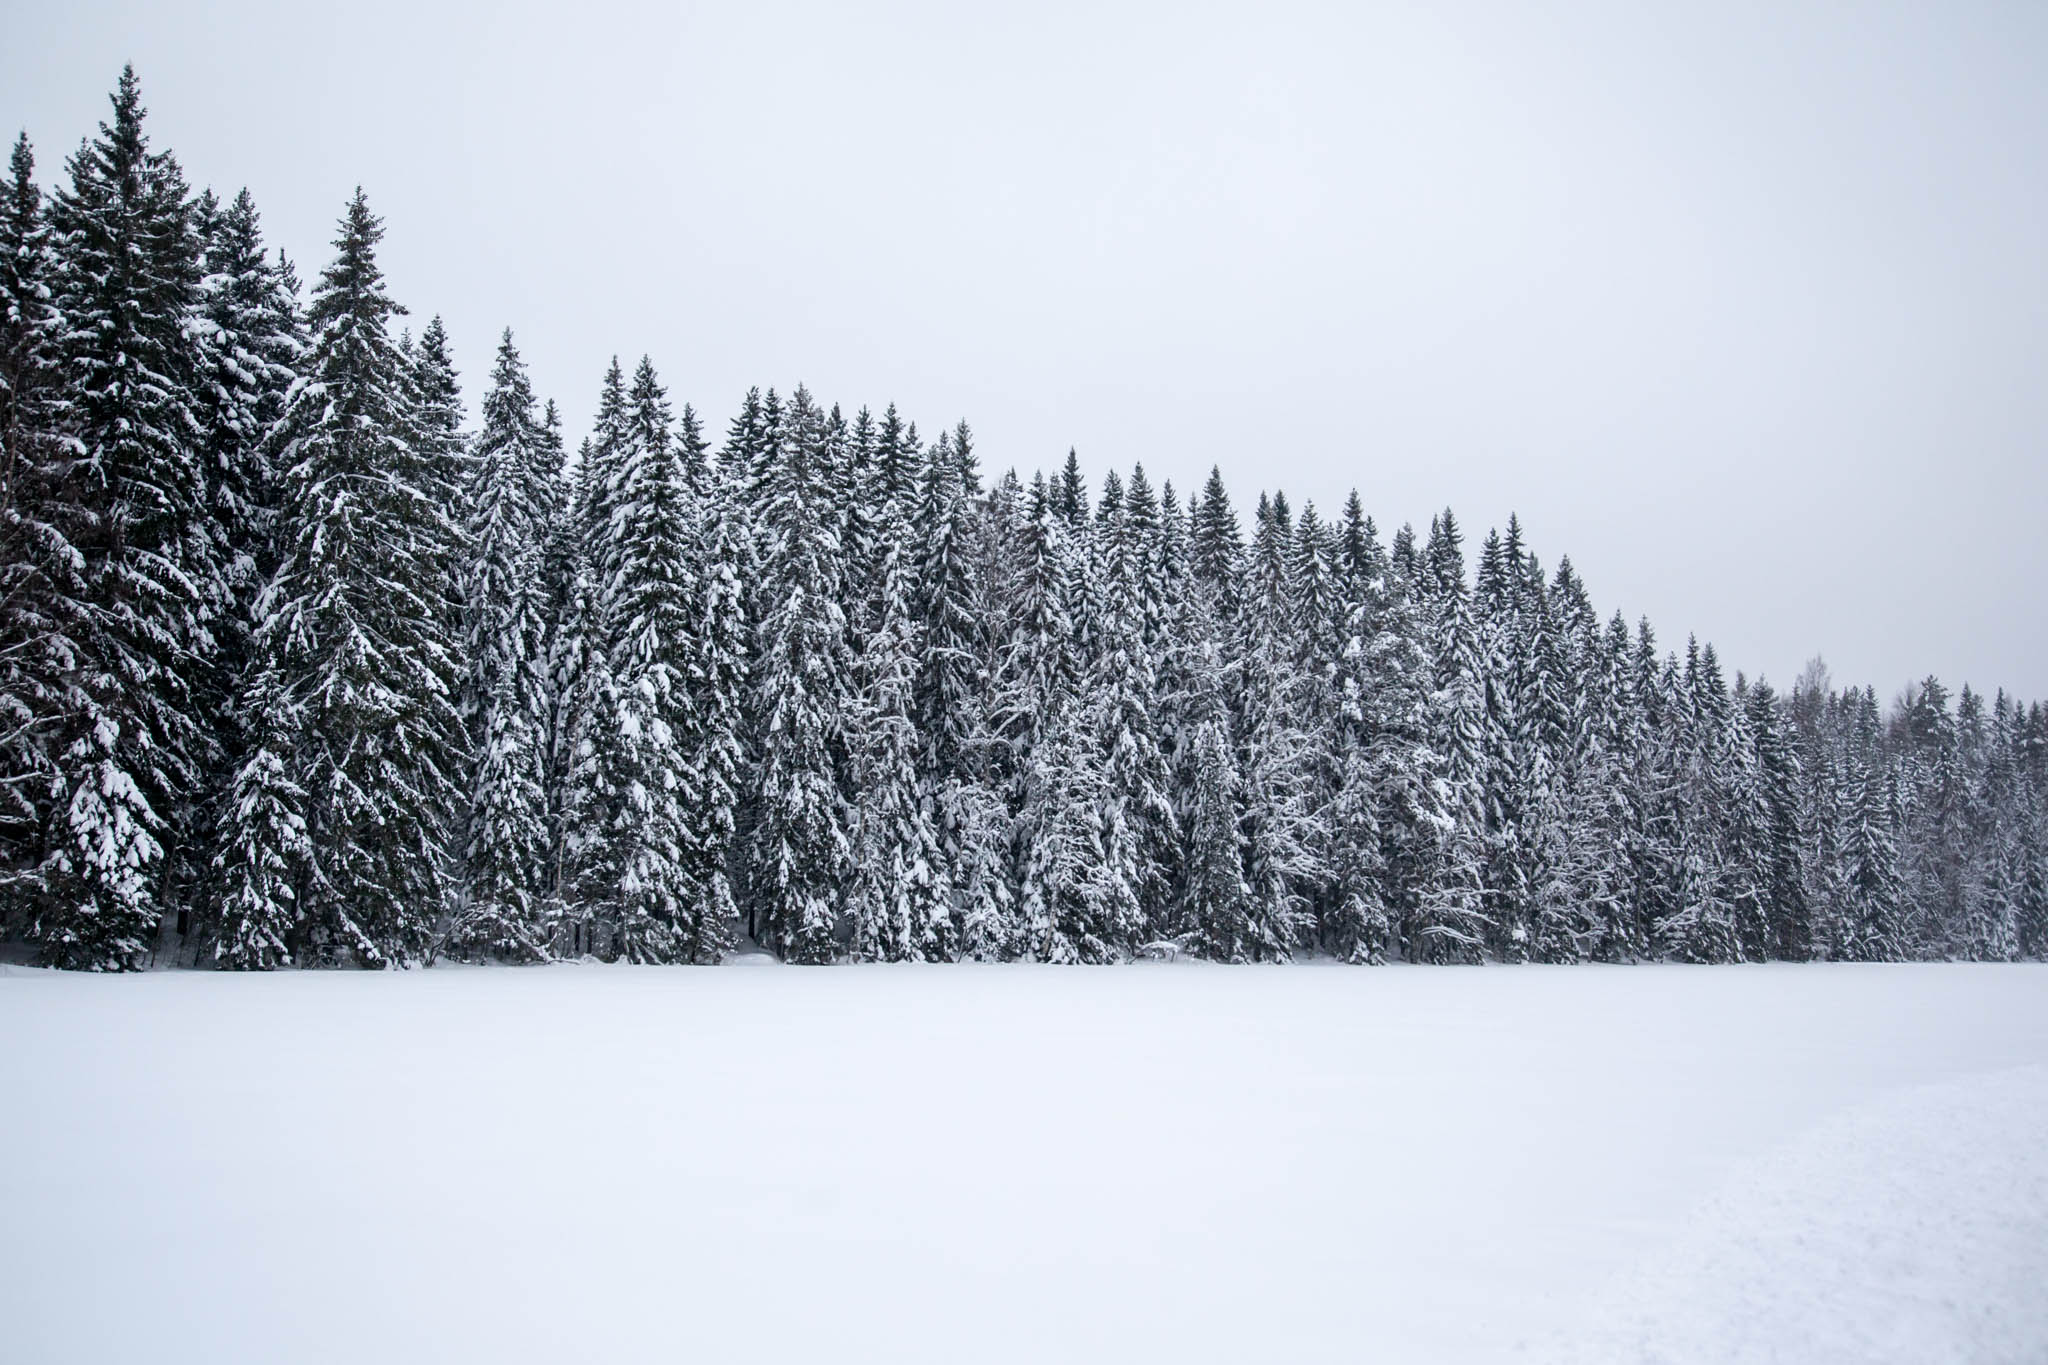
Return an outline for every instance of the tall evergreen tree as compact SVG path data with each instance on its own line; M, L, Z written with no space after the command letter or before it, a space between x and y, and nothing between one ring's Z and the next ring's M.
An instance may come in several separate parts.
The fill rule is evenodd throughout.
M472 481L465 498L467 558L462 577L464 683L459 697L474 763L468 787L462 907L448 941L455 951L527 958L547 952L542 910L547 846L544 733L548 718L548 681L543 651L548 607L542 560L554 494L546 449L548 440L522 360L507 329L501 339L473 451Z
M53 202L63 395L57 421L64 440L49 447L43 577L53 629L64 655L40 868L41 894L30 933L47 962L111 970L138 965L153 941L160 914L166 841L175 849L184 833L186 804L210 762L213 741L191 686L211 648L207 605L222 596L193 391L199 360L195 343L201 258L190 195L175 159L148 147L138 83L130 67L113 97L113 120L69 161L69 183Z
M861 690L855 713L853 852L849 913L852 919L851 951L855 960L948 960L954 951L949 888L945 878L934 800L921 764L924 746L913 713L921 626L913 614L905 528L883 523L883 538L895 548L885 554L880 615L860 662Z
M57 589L69 580L69 559L57 514L57 413L61 396L59 352L63 321L53 302L56 264L46 206L34 179L34 156L25 134L16 139L0 201L0 894L0 931L19 915L37 884L42 829L50 791L51 766L45 740L63 713L67 640L61 621L66 600Z
M289 943L297 960L342 953L370 966L424 959L451 889L450 832L461 803L467 744L454 702L457 651L447 608L447 558L461 537L444 492L447 452L420 441L427 424L414 404L418 389L388 326L400 307L387 295L374 252L384 230L359 189L342 218L335 259L322 274L308 312L312 336L305 384L286 415L280 564L263 596L257 643L265 663L255 691L269 699L266 738L237 784L269 793L265 801L237 800L225 841L260 867L292 865L297 892ZM287 918L284 908L260 894L243 898L243 919L223 926L225 942ZM283 780L269 773L267 754L275 756ZM303 824L303 845L285 834Z
M777 451L768 466L761 510L769 603L758 627L756 682L757 784L751 853L754 934L789 961L817 963L833 957L851 853L843 782L852 665L838 591L843 562L824 501L827 495L825 417L800 387L781 420Z

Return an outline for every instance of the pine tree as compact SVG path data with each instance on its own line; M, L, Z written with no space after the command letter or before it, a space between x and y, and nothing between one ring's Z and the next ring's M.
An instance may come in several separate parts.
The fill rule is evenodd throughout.
M1070 448L1063 470L1054 488L1054 510L1070 531L1079 532L1089 516L1089 501L1085 482L1081 473L1076 451Z
M1315 806L1309 738L1290 722L1299 685L1290 662L1270 656L1246 661L1241 776L1243 796L1242 822L1245 873L1249 891L1247 932L1237 951L1252 960L1285 960L1310 924L1309 893L1323 882L1327 869L1316 851L1325 844L1322 812Z
M1414 893L1403 935L1410 958L1435 963L1481 961L1490 920L1485 907L1484 859L1486 847L1481 729L1484 707L1476 640L1462 592L1435 606L1442 619L1432 711L1433 749L1442 757L1435 773L1437 797L1423 811L1431 820L1432 841L1415 856Z
M885 554L880 616L861 660L861 694L855 717L853 871L849 910L852 920L851 954L857 960L909 961L948 960L953 952L949 888L944 879L935 807L920 761L925 749L912 712L921 628L914 618L905 556L906 528L883 524L883 540L897 548Z
M284 258L267 258L252 197L244 189L224 212L209 194L201 198L199 218L205 257L198 324L198 367L194 395L210 495L202 524L212 543L207 557L221 568L204 583L203 608L212 646L203 669L192 682L202 725L215 741L208 770L203 774L184 855L177 929L181 937L189 933L193 894L216 851L221 805L253 752L252 730L266 723L237 704L261 667L254 644L256 598L277 564L275 432L304 360L305 341L298 314L296 277Z
M756 685L757 783L750 863L755 934L788 961L825 962L833 955L850 854L846 799L842 784L852 669L838 587L844 564L825 509L825 420L804 389L798 388L781 420L777 451L767 469L761 512L768 604L758 628Z
M462 577L464 683L459 699L474 760L466 818L464 899L447 944L457 953L529 959L547 955L542 909L547 843L543 731L548 709L543 650L547 607L541 561L553 493L542 427L525 369L508 328L501 340L473 451L472 481L465 498L467 558Z
M541 917L552 947L580 951L581 943L565 943L577 926L569 904L573 889L570 822L575 809L576 752L580 737L579 697L588 660L587 626L594 592L582 529L587 462L579 455L572 480L564 466L560 416L552 400L543 408L544 461L555 471L540 558L542 641L534 666L541 679L542 716L538 734L545 836L540 875Z
M1388 897L1388 860L1380 826L1379 794L1375 789L1371 757L1361 745L1348 753L1330 818L1333 833L1331 859L1332 900L1324 935L1332 950L1347 963L1376 965L1385 962L1397 914Z
M211 621L217 672L232 685L249 667L248 616L254 597L275 566L274 523L278 473L272 466L269 440L298 376L306 345L297 315L296 283L288 263L267 257L253 200L245 188L222 214L210 215L206 234L197 405L209 477L213 528L222 540L215 552L224 566L225 598L214 605Z
M720 947L730 946L725 929L739 912L731 871L745 781L745 701L751 644L744 585L750 535L731 470L720 468L709 476L700 521L698 552L698 600L693 629L691 790L694 797L686 811L688 879L703 907L697 912L705 929L718 928Z
M1189 807L1184 919L1204 956L1225 962L1250 960L1261 941L1250 920L1251 889L1246 880L1240 826L1241 786L1232 744L1218 719L1201 722L1193 740L1193 792Z
M606 917L619 880L608 833L616 826L622 793L616 786L620 689L612 668L621 632L611 588L621 569L623 541L617 517L626 455L631 438L624 371L614 355L601 382L594 429L579 452L576 496L558 554L564 621L554 659L560 780L552 855L564 922L556 930L572 954L613 954L616 949L616 923Z
M1798 756L1785 733L1775 692L1761 679L1749 690L1747 718L1756 753L1763 808L1763 839L1758 877L1763 893L1773 955L1787 961L1804 961L1812 957L1814 929L1805 889L1807 880L1802 860L1799 797L1801 783Z
M2018 844L2019 865L2015 895L2015 946L2017 954L2023 958L2038 959L2048 955L2048 837L2044 837L2042 814L2037 796L2020 810Z
M54 523L56 483L45 476L55 470L62 318L52 302L56 265L47 213L34 178L34 156L24 134L12 149L9 178L0 190L0 642L0 862L0 931L24 908L18 902L34 890L51 773L46 739L62 712L68 639L59 619L65 601L51 589L69 576L48 574L44 566L68 564L62 529Z
M1029 955L1050 964L1103 963L1121 960L1131 952L1143 915L1132 886L1114 870L1101 816L1109 798L1102 753L1081 721L1079 708L1069 708L1055 722L1032 758L1025 777L1025 800L1020 818L1026 850L1020 876L1020 903Z
M1144 549L1121 498L1114 505L1106 495L1103 505L1112 509L1100 529L1099 567L1105 626L1084 702L1090 731L1098 738L1104 754L1105 806L1102 814L1108 872L1128 887L1148 925L1162 923L1168 917L1173 860L1179 841L1167 759L1155 729L1157 669L1146 642Z
M1591 806L1588 817L1604 854L1600 860L1597 886L1589 896L1596 922L1590 951L1595 960L1606 962L1637 961L1647 948L1637 896L1637 859L1634 841L1641 826L1641 793L1637 780L1641 770L1642 729L1629 658L1630 631L1622 614L1614 613L1599 647L1599 671L1592 690L1595 701L1588 766L1579 773L1582 793Z
M226 837L218 838L212 866L217 893L213 958L220 967L244 970L269 970L293 962L292 944L299 926L299 889L314 859L306 828L307 793L294 776L297 740L304 727L299 707L283 688L280 670L259 664L240 699L239 709L246 718L246 744L219 820Z
M1894 961L1904 958L1902 889L1894 831L1893 809L1896 803L1896 786L1874 772L1858 783L1848 854L1856 912L1842 954L1853 961ZM1884 791L1888 784L1892 795L1888 801Z
M1435 831L1426 813L1435 790L1428 777L1432 756L1427 747L1427 660L1403 583L1391 574L1372 523L1354 490L1348 498L1337 534L1333 563L1336 624L1330 690L1334 714L1328 742L1338 784L1329 817L1330 897L1322 928L1322 940L1339 958L1352 963L1382 963L1393 946L1394 930L1412 896L1417 846L1434 841Z
M918 725L927 747L926 770L929 782L939 786L958 775L974 696L982 685L977 665L979 632L972 614L973 590L968 558L971 541L970 510L961 460L949 437L935 444L928 457L916 527L922 536L915 572L913 605L920 621L922 637L920 667L916 692Z
M313 334L305 384L286 414L280 565L263 597L257 643L265 658L259 695L275 697L273 743L288 781L269 788L304 792L304 843L293 957L345 955L368 965L404 964L424 958L451 889L449 833L460 806L467 747L454 703L457 653L447 585L448 557L461 540L445 493L448 452L420 439L429 426L416 406L417 376L388 331L399 306L386 295L374 252L384 230L359 190L342 218L336 259L321 275L307 315ZM228 847L260 846L265 865L292 856L275 831L283 827L256 803L253 825L237 819L223 835ZM252 908L251 920L274 920L280 907Z
M1020 917L1012 856L1016 822L1002 790L983 773L952 783L937 796L941 826L954 841L948 859L959 957L979 961L1007 960L1029 950ZM985 714L970 742L972 752L1001 749L1001 740L988 728Z
M37 479L47 488L48 534L42 547L52 626L68 655L49 749L52 762L37 910L30 932L46 962L104 970L138 966L158 927L165 842L180 846L190 797L210 762L213 742L190 686L210 646L205 617L223 571L207 528L206 479L193 403L200 257L189 194L175 159L148 148L137 80L129 68L113 97L114 119L68 163L69 183L53 203L63 396L56 422L63 434Z
M1239 612L1243 548L1238 522L1222 481L1220 468L1213 467L1197 510L1191 516L1190 567L1193 580L1211 595L1220 623L1234 623Z
M604 587L608 674L616 707L610 732L598 735L598 783L607 820L596 829L591 870L585 879L615 929L620 955L633 962L716 962L726 948L726 923L693 876L691 760L696 719L688 683L695 646L691 633L699 609L693 550L696 511L685 471L694 437L694 415L687 410L680 440L666 398L651 363L643 357L627 394L624 442L615 471L612 545L606 558L616 566Z

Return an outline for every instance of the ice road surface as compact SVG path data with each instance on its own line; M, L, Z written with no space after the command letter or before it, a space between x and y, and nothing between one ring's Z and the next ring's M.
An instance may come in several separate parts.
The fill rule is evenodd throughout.
M0 1359L10 1362L783 1361L883 1362L2044 1361L2048 1337L2048 967L2020 966L1255 969L1148 963L1128 968L514 969L95 978L0 968Z

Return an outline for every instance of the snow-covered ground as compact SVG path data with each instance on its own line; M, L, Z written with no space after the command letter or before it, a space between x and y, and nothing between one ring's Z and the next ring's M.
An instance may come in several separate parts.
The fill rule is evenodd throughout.
M2041 1361L2048 1346L2048 967L1255 969L1149 964L1128 968L552 969L90 978L0 968L0 1360L44 1361L1115 1361Z

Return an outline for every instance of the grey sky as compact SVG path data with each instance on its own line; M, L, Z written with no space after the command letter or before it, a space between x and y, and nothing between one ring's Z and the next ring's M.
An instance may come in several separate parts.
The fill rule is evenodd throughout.
M1735 666L1787 683L1811 653L1887 696L1922 672L2048 696L2048 363L2048 5L1201 6L731 5L323 5L6 2L0 50L0 119L35 139L47 184L100 116L122 61L137 63L158 144L176 149L194 183L253 190L269 231L312 278L347 193L360 181L389 225L384 262L399 298L452 328L472 410L499 329L512 325L540 386L581 430L607 357L650 352L665 381L720 433L747 385L797 383L850 406L894 400L929 430L967 416L990 466L1051 467L1075 444L1091 474L1137 461L1184 489L1218 462L1242 508L1263 484L1332 510L1354 483L1385 530L1450 503L1476 541L1517 509L1546 565L1568 551L1604 609L1649 614L1670 646L1695 630Z

